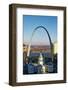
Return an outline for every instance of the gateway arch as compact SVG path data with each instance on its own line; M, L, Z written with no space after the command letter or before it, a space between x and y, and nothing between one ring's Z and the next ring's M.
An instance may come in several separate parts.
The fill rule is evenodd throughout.
M37 29L38 31L41 27L43 29L40 29L45 31L45 33L47 33L49 40L51 52L51 57L53 62L53 44L49 33L47 29L43 26L39 26L37 27L33 30L33 31L32 35L30 39L29 45L28 46L27 57L29 57L30 53L31 46L32 38L34 35Z

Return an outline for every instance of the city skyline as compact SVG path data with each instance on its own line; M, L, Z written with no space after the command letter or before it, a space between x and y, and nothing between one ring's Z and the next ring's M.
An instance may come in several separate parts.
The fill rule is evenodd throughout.
M32 15L34 16L30 15L24 15L23 17L23 21L24 25L23 23L24 27L24 35L23 33L24 37L24 42L25 44L29 44L33 30L38 26L42 25L43 26L47 29L50 35L51 39L53 43L56 42L57 42L57 16L36 16ZM40 29L36 31L34 37L33 35L32 42L31 41L32 45L49 45L50 44L49 41L47 34L44 30L41 29L43 28L38 28Z

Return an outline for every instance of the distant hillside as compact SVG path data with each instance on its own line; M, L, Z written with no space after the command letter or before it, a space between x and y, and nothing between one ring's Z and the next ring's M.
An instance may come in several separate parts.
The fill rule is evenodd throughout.
M48 45L44 46L46 45L32 45L31 47L31 51L36 52L41 51L46 52L50 52L50 46ZM27 52L28 48L28 45L23 44L25 45L23 45L25 51Z

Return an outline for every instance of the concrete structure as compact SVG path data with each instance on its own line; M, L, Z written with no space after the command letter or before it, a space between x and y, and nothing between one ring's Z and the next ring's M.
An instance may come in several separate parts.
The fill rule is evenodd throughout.
M51 52L52 62L53 60L53 46L50 35L48 31L45 27L41 26L39 26L35 28L30 39L29 45L28 48L27 57L29 57L31 48L32 37L33 37L37 29L38 30L40 28L41 28L47 33L49 40Z

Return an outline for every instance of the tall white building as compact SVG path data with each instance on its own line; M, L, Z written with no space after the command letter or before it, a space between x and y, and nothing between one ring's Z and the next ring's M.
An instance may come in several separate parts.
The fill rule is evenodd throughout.
M56 41L54 44L54 54L57 54L57 46L58 46Z

